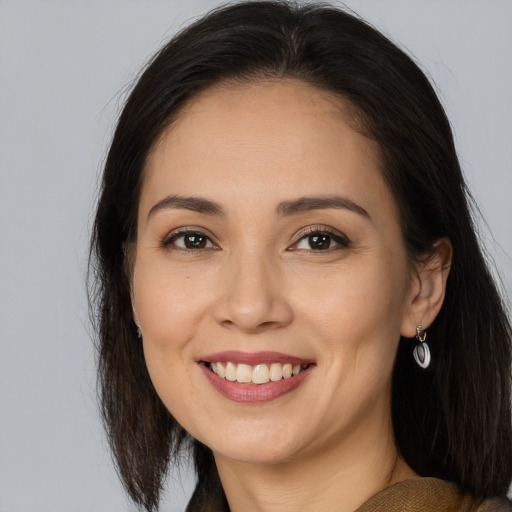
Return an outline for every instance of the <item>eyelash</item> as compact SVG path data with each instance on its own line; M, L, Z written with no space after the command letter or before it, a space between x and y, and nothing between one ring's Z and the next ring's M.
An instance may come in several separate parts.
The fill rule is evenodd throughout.
M175 250L180 250L192 253L202 249L218 249L219 247L213 243L210 237L199 230L187 228L183 228L176 231L171 232L162 242L162 246L167 249L174 245ZM196 249L191 249L184 247L178 247L173 244L180 238L186 237L187 236L194 235L206 238L206 243L210 243L213 246L204 248Z
M301 241L313 236L319 236L324 235L329 237L339 246L338 249L350 247L351 243L346 235L325 226L310 226L300 234L296 242L293 243L291 247L287 249L289 251L302 250L304 249L291 248L297 246ZM331 252L337 249L330 247L325 250L316 250L311 248L306 250L317 253Z
M163 248L169 249L172 245L174 250L179 250L191 253L197 252L203 250L218 250L219 246L214 243L209 236L198 230L185 228L171 233L162 241ZM305 250L320 253L331 252L337 248L330 247L324 250L316 250L312 248L308 249L297 249L296 246L303 240L313 236L327 236L341 248L348 248L351 244L350 240L343 234L324 226L311 226L300 234L297 240L286 251ZM194 235L206 238L206 244L210 243L211 247L204 247L193 249L184 247L180 247L175 245L176 240L190 235Z

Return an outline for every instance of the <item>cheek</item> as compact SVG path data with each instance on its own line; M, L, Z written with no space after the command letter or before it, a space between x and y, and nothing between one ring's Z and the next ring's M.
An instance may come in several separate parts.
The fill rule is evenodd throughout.
M399 333L404 308L407 283L405 264L398 269L388 262L385 254L374 257L357 260L333 268L327 273L304 273L295 277L293 298L302 318L311 323L315 324L324 332L333 331L333 337L339 339L341 329L341 337L349 339L348 333L362 332L381 330Z
M208 306L206 302L210 292L199 274L193 275L179 269L170 272L169 265L148 265L143 261L134 270L134 305L139 317L144 336L153 344L165 348L178 347L197 330L200 324L199 320Z
M145 266L142 261L134 273L134 304L140 320L143 334L142 340L146 365L152 382L159 397L180 424L185 425L189 431L194 432L192 419L200 412L194 410L194 405L197 401L195 387L191 384L195 367L193 348L193 342L200 334L206 306L204 300L205 291L200 285L200 280L182 273L170 273L167 266Z
M177 275L169 272L168 266L151 264L142 259L135 265L133 281L133 304L138 317L143 335L142 341L147 368L156 390L168 408L172 408L175 399L172 389L180 389L179 383L186 380L193 358L190 352L189 341L195 337L200 325L201 312L204 308L204 302L198 294L200 289L195 278L188 278L186 274Z
M407 286L406 265L396 272L384 256L372 258L373 263L368 265L369 259L363 264L347 265L331 272L328 279L322 283L317 279L300 279L301 287L296 289L295 296L301 298L295 307L304 331L316 340L322 356L326 373L335 381L336 395L330 399L339 404L344 411L348 403L355 404L362 400L365 393L370 401L389 384L400 335L400 329L404 312L404 298Z

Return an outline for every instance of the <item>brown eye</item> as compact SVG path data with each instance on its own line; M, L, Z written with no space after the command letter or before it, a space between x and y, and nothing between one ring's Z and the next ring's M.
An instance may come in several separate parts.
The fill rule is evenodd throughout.
M339 249L347 247L350 245L350 241L343 235L327 231L313 231L299 239L299 241L290 250L322 251L326 251L334 249Z
M311 249L316 250L322 250L329 249L331 244L331 237L326 234L315 234L308 237L308 243Z
M207 237L199 234L188 234L183 236L184 244L187 249L201 249L206 247L207 241Z
M175 248L187 250L192 250L211 249L216 247L205 234L198 232L187 231L189 232L183 232L173 235L163 242L165 248Z

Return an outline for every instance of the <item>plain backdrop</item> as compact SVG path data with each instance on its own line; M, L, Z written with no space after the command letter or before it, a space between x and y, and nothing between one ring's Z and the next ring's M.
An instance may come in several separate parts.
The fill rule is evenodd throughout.
M89 327L84 282L89 231L98 175L124 94L142 65L178 28L219 3L207 0L44 1L0 0L0 512L97 512L134 510L125 499L106 446L95 399L95 365ZM435 83L452 123L464 171L491 231L482 224L482 238L503 277L505 292L511 298L512 282L512 0L355 0L345 2L413 54ZM162 511L182 512L194 481L190 471L184 466L182 484L175 473L170 484L172 491Z

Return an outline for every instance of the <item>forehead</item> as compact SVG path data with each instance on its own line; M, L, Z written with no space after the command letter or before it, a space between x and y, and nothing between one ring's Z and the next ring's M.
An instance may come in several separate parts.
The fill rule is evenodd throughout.
M210 87L193 96L181 107L172 123L159 137L150 154L154 153L171 132L184 129L191 124L200 123L206 129L214 127L216 132L224 126L231 127L244 125L244 118L251 116L250 122L256 129L258 121L264 123L267 130L271 128L279 129L288 121L300 119L310 123L314 118L324 117L323 121L341 122L359 132L363 131L362 114L354 105L344 98L297 79L286 78L241 82L225 81ZM254 134L246 130L238 135ZM268 133L269 137L276 134Z
M219 194L244 193L253 197L263 193L267 197L289 195L304 195L333 193L333 188L346 189L357 198L361 193L357 185L366 189L367 195L382 194L385 187L379 170L378 153L375 143L353 129L356 117L351 105L334 95L297 80L273 80L246 84L225 84L206 90L194 98L182 109L177 118L160 138L147 159L142 200L150 194L155 201L160 193L197 194L197 191Z

